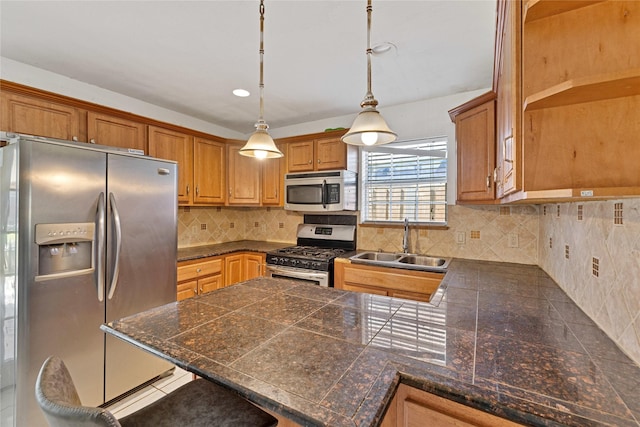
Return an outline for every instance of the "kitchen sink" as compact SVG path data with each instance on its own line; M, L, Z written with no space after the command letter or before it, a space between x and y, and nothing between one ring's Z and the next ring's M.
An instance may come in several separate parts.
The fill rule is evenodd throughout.
M371 251L369 252L363 252L350 257L351 262L371 265L385 267L425 271L442 272L446 272L448 266L451 258L436 257L425 255L399 253L377 252Z
M405 264L424 266L431 267L441 267L448 261L444 258L416 255L410 255L400 258L398 261Z
M353 257L363 260L383 262L387 262L399 260L402 256L401 254L380 252L365 252Z

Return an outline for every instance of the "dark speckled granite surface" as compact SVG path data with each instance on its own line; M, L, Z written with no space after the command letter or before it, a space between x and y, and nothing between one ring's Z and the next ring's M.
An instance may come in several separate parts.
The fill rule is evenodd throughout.
M234 252L244 251L263 252L264 253L282 248L295 245L295 243L272 242L245 240L231 242L182 248L178 248L177 257L177 261L185 261L208 257L228 254Z
M461 260L454 260L431 304L317 287L290 280L259 278L184 301L170 304L105 325L106 331L157 354L190 371L231 388L257 404L280 413L304 425L351 426L378 426L399 381L530 426L640 426L640 369L599 330L539 267Z

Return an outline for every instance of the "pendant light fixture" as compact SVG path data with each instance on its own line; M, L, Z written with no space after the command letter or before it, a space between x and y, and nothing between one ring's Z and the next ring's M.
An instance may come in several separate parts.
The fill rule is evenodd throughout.
M256 131L250 137L245 145L239 150L239 154L250 157L253 157L261 159L266 158L278 158L283 157L283 153L278 149L268 132L268 126L263 117L264 111L264 94L263 71L264 39L264 1L261 0L259 9L260 15L260 46L259 50L260 60L260 80L259 84L260 94L260 108L259 119L255 125Z
M362 110L355 119L349 131L342 137L342 141L347 144L366 146L386 144L395 141L397 134L390 129L384 119L376 108L378 101L374 98L371 88L371 58L372 54L371 41L371 24L372 0L368 0L367 9L367 48L366 52L367 58L367 92L364 99L361 103Z

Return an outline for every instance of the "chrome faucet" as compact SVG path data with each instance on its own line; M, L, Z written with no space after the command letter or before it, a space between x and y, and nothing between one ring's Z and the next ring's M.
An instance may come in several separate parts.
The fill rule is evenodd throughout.
M408 218L405 217L404 222L404 226L403 247L403 252L408 254L409 250L409 223Z

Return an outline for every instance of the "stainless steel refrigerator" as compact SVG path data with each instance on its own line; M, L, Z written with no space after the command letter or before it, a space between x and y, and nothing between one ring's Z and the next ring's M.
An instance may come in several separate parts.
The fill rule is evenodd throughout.
M48 355L57 354L66 362L84 405L100 405L171 369L170 364L103 333L98 327L103 323L176 300L177 202L177 164L171 162L88 144L3 134L4 146L0 150L0 243L3 249L0 264L0 327L0 391L1 425L30 426L46 425L34 398L34 385L39 368Z

